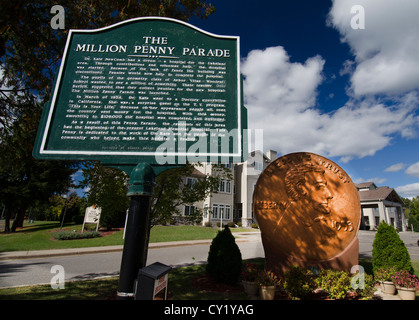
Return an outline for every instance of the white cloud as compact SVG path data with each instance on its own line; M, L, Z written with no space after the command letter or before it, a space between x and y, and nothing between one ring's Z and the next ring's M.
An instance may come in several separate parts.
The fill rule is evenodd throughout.
M319 56L309 58L303 64L292 62L283 47L272 47L265 50L253 50L242 62L241 70L245 77L244 84L245 103L248 108L249 129L264 129L264 148L276 150L283 154L298 151L312 152L328 156L341 157L341 162L346 162L353 158L368 156L385 147L391 143L393 135L398 134L404 137L411 137L415 135L414 125L418 122L412 113L419 101L418 95L412 93L396 100L389 106L373 98L365 99L361 101L353 99L333 113L323 113L315 107L318 87L323 79L322 72L325 61Z
M403 163L399 163L392 165L384 170L386 172L397 172L403 169L406 165Z
M419 104L419 65L417 61L419 54L419 20L417 16L419 5L418 0L382 0L378 1L364 0L334 0L328 19L329 24L337 29L341 35L341 39L349 45L356 59L344 61L339 75L350 74L351 79L348 102L331 113L324 113L316 107L317 89L324 79L322 72L326 62L320 55L309 58L303 63L291 62L287 53L283 47L272 47L265 50L253 50L242 62L242 72L245 77L244 86L245 102L248 108L249 128L254 129L264 129L264 147L278 150L281 154L298 151L314 152L331 157L340 157L342 162L373 155L393 142L394 137L412 138L416 137L419 121L419 117L415 115ZM365 9L365 29L355 30L351 28L351 20L354 15L350 9L355 5L362 5Z
M83 176L82 171L80 168L79 170L75 172L75 173L71 175L72 180L77 183L78 182L83 179Z
M413 184L409 184L402 186L400 186L396 188L395 189L398 194L403 197L410 198L419 196L419 183L411 183Z
M419 177L419 162L416 163L411 165L406 169L405 173L411 176L418 177Z
M393 95L402 94L419 88L419 64L417 63L419 54L419 19L417 18L419 10L419 0L382 0L378 1L364 0L333 0L333 5L329 14L329 23L340 32L342 41L348 43L355 57L356 67L354 67L353 62L347 61L343 67L343 73L351 73L352 90L355 96L375 94ZM356 15L351 12L351 8L356 5L361 5L365 10L365 29L351 29L351 19Z

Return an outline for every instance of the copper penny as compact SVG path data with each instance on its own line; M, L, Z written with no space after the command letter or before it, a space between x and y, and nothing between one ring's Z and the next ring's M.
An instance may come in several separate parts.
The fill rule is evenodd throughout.
M253 198L253 210L261 231L264 242L269 241L270 245L285 255L292 256L297 259L309 261L327 260L337 256L347 248L356 237L360 224L361 210L359 197L356 187L342 168L332 161L316 154L299 152L286 155L275 160L262 172L255 187Z

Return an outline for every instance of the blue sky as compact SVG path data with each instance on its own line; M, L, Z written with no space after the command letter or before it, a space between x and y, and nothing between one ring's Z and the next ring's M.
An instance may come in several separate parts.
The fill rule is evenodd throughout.
M340 165L351 177L354 182L374 181L379 187L385 185L395 188L401 196L410 197L419 195L419 21L419 2L415 0L278 0L274 1L230 0L211 0L217 11L207 20L192 19L189 23L215 34L240 36L241 50L241 71L245 77L244 86L245 103L249 114L249 129L264 129L264 149L276 149L280 155L298 151L312 152L328 157Z

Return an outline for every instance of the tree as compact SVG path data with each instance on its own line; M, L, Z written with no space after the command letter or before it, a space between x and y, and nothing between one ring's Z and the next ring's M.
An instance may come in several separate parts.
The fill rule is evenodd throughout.
M6 207L5 218L5 232L15 231L17 227L21 227L23 222L26 211L37 204L48 201L51 196L58 193L66 193L72 184L71 175L77 171L78 165L77 163L66 161L35 161L32 156L32 147L34 142L36 130L35 124L32 121L32 117L36 117L36 112L40 110L36 109L31 114L24 112L15 120L10 128L10 132L2 136L2 140L0 146L0 185L2 186L0 190L0 202ZM15 215L15 219L11 228L9 223L13 215Z
M389 225L383 221L379 225L373 244L373 248L372 252L373 258L372 265L374 274L379 268L396 266L398 270L402 269L411 272L413 271L410 259L410 256L405 245L397 233L393 226Z
M29 206L46 200L54 194L66 193L71 186L71 176L79 166L77 162L47 160L34 160L31 153L43 106L49 99L55 74L59 67L69 29L92 29L107 26L123 20L144 16L166 16L186 21L193 16L207 18L216 9L205 0L84 0L77 1L64 0L59 3L65 10L65 29L52 30L50 22L53 17L50 11L57 1L26 1L20 0L10 1L2 0L0 8L0 141L1 145L0 166L0 181L2 188L0 195L0 203L6 207L6 230L9 230L9 221L15 212L16 216L11 231L22 225L24 215Z
M223 230L218 232L216 237L213 240L211 244L208 256L208 262L206 270L210 278L214 279L215 281L225 283L231 285L235 285L239 279L241 272L242 259L240 250L235 241L235 239L227 225Z
M231 170L221 165L214 165L214 172L211 174L201 175L192 186L184 183L185 177L191 176L196 168L191 164L187 164L180 168L175 168L165 171L156 177L150 215L151 221L150 228L156 224L165 223L171 219L174 215L179 215L178 207L182 205L191 205L196 202L203 201L211 192L217 192L221 179L231 179ZM83 169L83 180L79 186L89 188L88 195L88 202L90 205L95 204L102 208L101 224L107 224L107 228L115 227L124 222L125 217L125 213L129 205L127 194L129 177L123 172L117 169L104 167L98 162L92 162ZM197 210L191 215L183 218L187 221L196 223L202 220L202 210ZM198 166L201 164L194 164Z
M419 231L419 196L415 197L411 198L413 199L406 198L402 198L403 202L403 206L404 212L405 212L408 219L408 227L410 228L413 226L414 231Z
M122 171L116 169L103 166L98 162L91 162L90 165L82 169L84 179L81 183L82 187L89 187L88 196L88 205L96 205L102 209L100 223L104 227L108 229L115 227L122 227L124 224L126 211L129 206L129 200L127 196L128 186L128 176Z
M57 67L60 63L69 29L94 29L110 25L128 19L145 16L164 16L186 21L195 16L206 19L215 11L214 7L205 0L81 0L77 1L63 0L58 2L65 10L65 29L52 30L50 22L54 15L50 13L51 8L58 3L54 0L32 1L19 0L11 1L2 0L0 8L0 41L2 57L2 67L4 74L2 82L13 90L30 90L44 102L48 99Z
M200 176L193 185L188 185L184 183L184 179L193 175L195 169L194 165L187 163L184 167L168 170L162 173L157 177L154 189L154 195L152 203L151 216L152 224L163 223L170 220L173 215L179 215L178 207L182 205L192 205L196 202L202 201L212 193L218 191L221 179L232 180L231 170L221 165L213 165L214 168L211 174L200 175ZM184 218L193 223L199 223L202 219L203 210L197 210L191 215ZM201 166L201 164L194 164L197 166Z

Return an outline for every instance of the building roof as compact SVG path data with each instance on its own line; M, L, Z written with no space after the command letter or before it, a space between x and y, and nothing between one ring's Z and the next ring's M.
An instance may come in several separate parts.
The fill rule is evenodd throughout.
M381 201L386 200L403 204L402 200L395 190L392 188L387 187L389 186L378 187L372 182L364 182L366 183L355 184L356 188L358 189L358 193L361 201Z
M371 190L371 188L375 189L378 187L372 182L362 182L364 183L355 184L355 185L358 190L361 189L370 188Z
M200 171L194 167L194 169L190 176L197 177L205 177L205 174Z

